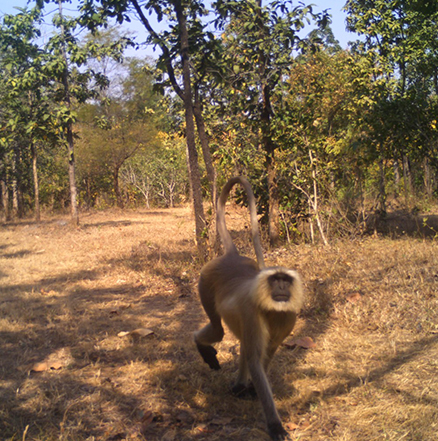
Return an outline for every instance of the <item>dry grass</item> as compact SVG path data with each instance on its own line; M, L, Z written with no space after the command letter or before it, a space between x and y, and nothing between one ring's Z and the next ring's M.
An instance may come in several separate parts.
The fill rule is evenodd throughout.
M63 218L50 218L38 225L31 223L4 224L0 229L0 438L6 440L243 440L268 440L258 401L237 400L227 390L236 372L237 341L228 333L218 349L223 369L214 373L201 361L192 341L192 333L206 321L195 291L200 265L194 258L193 225L188 208L164 211L96 213L82 216L82 228L72 229ZM438 428L438 246L436 241L402 237L394 240L374 238L353 242L339 242L328 248L299 246L268 253L268 262L298 268L306 284L308 299L294 335L311 336L318 346L310 350L281 348L272 365L271 378L278 408L294 439L318 441L327 440L437 440ZM146 327L155 331L152 336L134 339L116 336L120 332ZM245 221L239 209L228 218L232 227L242 232ZM239 232L235 239L250 253L246 238ZM45 362L42 372L30 371L33 366Z

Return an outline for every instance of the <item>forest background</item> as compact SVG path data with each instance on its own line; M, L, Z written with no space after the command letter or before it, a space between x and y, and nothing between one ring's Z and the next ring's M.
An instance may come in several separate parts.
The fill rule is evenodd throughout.
M342 2L329 2L310 8L300 3L220 0L214 3L183 0L85 0L78 2L40 2L2 17L0 31L0 160L0 439L29 441L158 440L260 441L268 438L258 401L237 399L228 393L237 371L239 344L229 331L217 348L222 370L213 373L200 358L191 336L207 321L196 291L203 256L214 253L214 204L218 190L230 175L246 174L256 191L264 241L285 246L264 247L268 264L296 269L302 277L307 297L294 331L274 357L270 380L280 416L292 439L317 441L374 440L435 441L438 430L438 351L437 154L437 2L424 0L349 0L344 11L353 44L337 43L324 9ZM231 203L227 208L227 224L237 248L245 255L252 255L246 208ZM130 33L142 26L146 45ZM236 192L235 201L245 204L243 194Z
M254 186L262 222L266 224L272 245L281 239L328 243L329 237L362 234L388 218L388 213L402 209L412 214L431 211L436 196L437 140L438 43L436 34L438 7L427 1L347 1L344 8L347 29L360 38L343 49L332 33L329 11L288 1L219 1L207 4L197 1L84 1L73 3L39 1L2 18L0 33L1 107L0 158L1 214L4 220L33 215L37 219L45 212L70 209L73 222L79 224L79 209L118 207L169 207L193 199L198 245L203 249L217 190L230 175L246 174ZM146 45L154 48L155 57L136 57L136 42L130 30L132 21L146 30ZM208 199L212 207L205 213L204 204Z

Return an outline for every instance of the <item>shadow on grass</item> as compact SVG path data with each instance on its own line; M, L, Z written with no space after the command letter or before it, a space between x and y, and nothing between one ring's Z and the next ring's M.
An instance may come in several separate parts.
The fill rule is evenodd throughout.
M339 397L349 393L354 389L362 386L366 383L372 382L379 385L386 375L390 374L428 350L438 342L438 334L432 336L424 337L410 344L407 349L399 351L398 354L388 359L384 366L371 370L365 378L359 376L354 373L344 375L343 379L337 383L319 392L319 397L326 398ZM393 391L393 393L406 396L409 400L415 400L416 403L423 402L437 406L438 400L430 397L419 391L418 396L412 394L398 389ZM320 372L317 376L324 376L326 372ZM304 405L306 406L311 404L312 399ZM388 386L383 386L387 392Z
M102 267L69 273L41 280L35 284L19 284L7 286L0 299L1 317L9 317L12 324L0 331L0 370L1 376L0 403L0 433L7 439L21 439L28 424L28 439L39 437L48 441L61 439L83 440L95 438L103 441L129 438L141 440L160 440L169 432L174 433L174 440L216 440L255 439L253 429L265 430L259 402L235 399L229 391L237 373L237 349L228 341L218 347L223 368L218 372L211 371L198 354L191 335L207 321L198 299L195 286L199 268L185 240L172 250L144 242L134 246L130 254L101 262ZM299 334L312 336L315 340L326 332L331 323L332 300L328 293L333 280L311 280L308 284L310 299L302 314L305 322ZM286 382L281 372L287 369L295 377L315 374L302 368L296 372L297 361L306 357L306 352L280 348L273 361L270 377L276 399L296 395L293 382ZM384 367L371 371L366 380L376 382L434 344L438 336L419 341L389 360ZM62 370L28 374L30 367L63 347L71 350L71 363ZM104 276L110 262L112 271L119 269L131 271L129 281L138 277L141 281L86 288L75 283L87 279L95 282ZM319 393L325 399L344 394L361 385L363 380L352 374ZM129 331L150 326L154 332L152 336L130 343L116 336L119 331ZM26 295L31 291L41 293L40 297ZM153 412L150 419L144 418L147 411ZM305 404L305 411L312 405L310 401Z
M22 250L11 253L5 253L0 255L1 258L9 259L22 258L28 255L32 254L32 252L28 250Z
M421 238L434 239L438 237L438 215L418 215L403 211L395 211L382 216L376 214L370 217L367 222L367 228L369 233L377 232L379 234L393 238L405 236Z
M86 439L93 436L97 439L122 439L132 435L132 430L144 431L141 416L145 408L145 400L139 392L133 393L117 384L118 371L134 363L150 365L167 361L176 366L190 358L186 345L192 350L191 334L195 329L187 329L187 319L194 328L200 319L199 308L193 308L190 283L178 274L177 268L166 262L193 262L192 254L185 252L178 252L162 255L152 252L136 269L143 270L146 263L149 275L160 280L155 291L147 286L148 278L142 283L125 283L103 287L84 288L76 283L85 280L96 281L104 276L109 262L104 260L101 268L64 273L55 277L48 277L30 284L10 284L2 287L0 298L0 313L5 325L0 327L0 386L0 431L3 439L31 438L41 436L45 439ZM72 358L68 366L58 371L31 372L31 367L62 348L68 348ZM154 336L150 339L125 346L117 343L117 333L143 327L148 320L155 320ZM134 254L112 261L113 265L133 269L139 256ZM156 388L162 400L169 401L169 412L175 407L172 396L166 397L166 389L146 380L146 389ZM172 294L165 292L166 280L172 282ZM175 315L173 308L178 302L181 310ZM104 377L100 383L92 380L98 375ZM171 331L165 331L167 325L176 328ZM180 320L186 323L175 327ZM19 259L17 254L10 258Z

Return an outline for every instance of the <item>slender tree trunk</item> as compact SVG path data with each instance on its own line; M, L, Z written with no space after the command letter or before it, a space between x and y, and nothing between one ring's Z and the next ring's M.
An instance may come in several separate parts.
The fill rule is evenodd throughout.
M71 220L74 226L79 226L79 220L77 198L77 191L75 171L74 141L73 138L73 125L71 121L69 121L66 126L66 136L68 152L69 177L71 212ZM61 23L61 33L62 37L61 48L62 53L65 63L65 67L62 76L62 81L65 95L64 100L65 104L69 109L71 106L69 85L68 76L68 58L65 50L64 31L64 27ZM62 21L63 18L62 14L62 0L58 0L59 12Z
M12 199L12 218L20 218L22 213L21 212L20 200L19 193L19 188L17 176L18 175L17 168L18 156L19 155L15 154L12 163L12 177L11 181Z
M265 153L269 202L269 211L268 215L269 229L269 238L271 246L275 246L278 244L280 233L279 208L279 194L277 182L277 178L275 158L275 152L276 146L272 140L271 127L271 112L272 114L270 88L266 84L262 86L262 96L263 106L261 114L261 122L262 142Z
M9 199L9 193L5 178L4 180L3 178L1 181L0 179L1 200L2 205L3 217L5 221L9 221L10 220Z
M217 196L217 192L216 171L213 165L212 155L211 155L208 136L206 132L204 119L202 113L202 106L195 92L195 100L193 108L199 138L201 145L202 150L208 178L210 184L211 198L212 203L214 211L216 206Z
M77 199L77 193L75 165L74 146L72 124L68 123L66 131L66 135L68 148L69 179L70 193L71 215L71 220L74 226L79 226L79 219Z
M313 222L313 217L311 213L314 211L312 203L310 198L308 199L309 211L309 224L311 241L312 245L315 243L315 238Z
M398 197L400 190L400 170L399 163L397 159L394 159L393 166L394 175L395 197Z
M433 188L433 183L431 170L429 158L425 157L423 161L424 175L424 181L425 191L429 200L432 196Z
M85 179L86 193L86 201L88 208L91 208L93 205L93 203L91 191L91 184L89 176L88 175Z
M220 239L215 220L216 220L216 205L218 196L217 191L217 178L216 171L213 165L212 155L211 155L208 136L206 132L204 119L202 113L202 107L196 92L195 93L195 100L193 108L199 138L203 154L204 162L206 167L207 175L210 186L210 192L212 208L211 221L209 224L209 230L208 234L209 238L209 247L210 257L213 257L219 253L220 249Z
M269 227L269 238L271 246L275 246L278 244L280 232L279 209L279 194L277 182L277 177L275 159L275 145L272 139L271 133L270 102L270 92L268 87L266 84L263 88L263 109L261 117L262 142L265 152L268 190L269 198L269 211L268 215Z
M267 178L269 198L269 238L271 246L276 246L278 243L280 234L279 211L279 194L277 182L277 178L275 162L274 151L269 151L271 152L267 152L266 158L267 168Z
M196 145L193 103L189 57L189 43L186 17L180 0L174 2L175 10L179 26L181 50L182 69L184 89L184 102L186 129L186 138L190 181L193 198L193 202L195 221L196 239L198 250L202 259L205 259L206 243L205 245L204 230L206 225L202 199L201 182Z
M312 203L314 212L314 214L321 237L325 246L328 246L329 244L325 234L321 219L319 213L319 198L318 191L317 176L316 167L313 156L311 150L309 150L309 156L311 164L312 170L313 192L313 199Z
M132 3L140 19L144 26L160 47L165 58L166 68L170 82L175 92L184 101L186 128L187 158L190 186L190 193L193 204L195 220L196 238L199 253L202 259L205 257L206 244L203 235L206 224L202 200L201 181L195 139L195 133L193 101L190 70L189 47L187 24L186 18L181 0L176 0L171 2L174 8L176 14L179 27L180 47L182 64L183 86L182 90L176 79L172 63L172 56L164 40L154 31L137 0L131 0Z
M37 149L34 143L31 143L32 165L33 174L34 192L34 216L36 221L39 222L40 220L40 211L39 188L38 171L37 164Z
M279 194L277 182L277 177L275 159L275 152L276 146L272 139L271 126L271 117L272 113L271 98L271 92L270 87L267 83L265 67L267 63L266 55L261 48L260 53L260 64L261 94L262 103L261 122L262 141L266 156L267 174L267 179L269 198L269 211L268 215L269 229L269 238L271 246L277 246L280 234L279 204ZM257 16L257 23L260 28L265 28L261 11L262 7L262 0L256 0L259 8Z
M124 207L124 203L121 195L119 183L119 167L115 165L113 172L113 186L114 192L116 199L116 203L119 208L123 208Z
M12 180L12 217L15 218L19 218L19 205L18 186L17 179L14 177Z
M379 163L379 211L381 216L383 216L386 212L386 191L385 180L386 182L385 175L385 167L383 158L380 158Z
M403 154L403 175L405 191L405 202L407 206L409 203L409 199L413 194L413 190L412 179L409 160L407 156Z

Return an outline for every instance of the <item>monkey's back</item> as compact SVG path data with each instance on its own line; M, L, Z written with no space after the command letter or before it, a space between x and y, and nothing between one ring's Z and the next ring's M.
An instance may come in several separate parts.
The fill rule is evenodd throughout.
M217 301L224 297L231 294L237 286L241 286L246 280L250 281L254 279L260 271L256 262L250 258L233 253L230 253L219 257L209 262L202 268L199 282L201 297L204 290L213 291Z
M214 320L218 313L223 319L233 333L240 338L241 334L241 324L242 310L250 308L254 306L250 301L250 292L257 275L260 271L256 262L248 257L241 256L236 253L228 253L223 256L217 258L206 264L202 269L199 284L199 292L203 306L212 321Z

